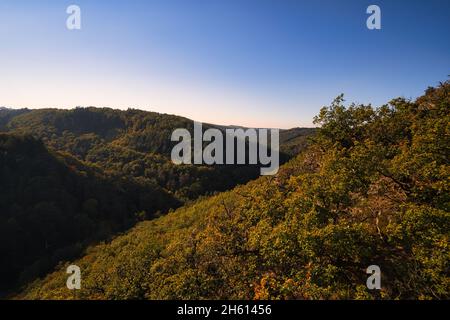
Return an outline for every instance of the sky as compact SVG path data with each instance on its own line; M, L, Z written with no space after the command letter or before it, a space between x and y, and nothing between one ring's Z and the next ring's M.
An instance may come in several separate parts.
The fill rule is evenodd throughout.
M313 118L322 106L329 105L337 95L344 93L347 102L368 103L379 106L398 96L415 99L427 88L447 79L450 72L450 0L403 1L359 0L310 0L161 0L157 1L119 0L46 0L0 0L0 106L38 108L72 108L78 106L110 107L123 109L134 108L184 116L198 121L228 125L287 128L312 125ZM367 6L377 4L381 10L381 30L369 30L366 26ZM81 8L81 30L67 30L67 7L74 4Z

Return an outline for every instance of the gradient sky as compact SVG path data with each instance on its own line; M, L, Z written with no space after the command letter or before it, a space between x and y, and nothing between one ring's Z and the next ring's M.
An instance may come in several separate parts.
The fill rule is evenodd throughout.
M450 72L450 0L401 1L357 0L328 1L274 0L210 0L108 1L96 0L48 1L0 0L0 106L38 108L47 107L70 108L77 106L105 106L124 109L130 107L180 115L204 122L262 127L282 127L311 126L313 117L323 105L328 105L339 93L344 93L347 101L380 105L397 96L412 98L419 96L427 87L447 79ZM66 30L66 7L71 4L80 5L82 13L82 31ZM382 13L382 30L366 29L366 8L371 4L380 5Z

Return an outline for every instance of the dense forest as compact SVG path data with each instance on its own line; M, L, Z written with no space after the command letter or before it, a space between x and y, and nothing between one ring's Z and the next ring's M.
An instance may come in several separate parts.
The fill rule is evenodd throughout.
M342 96L337 97L331 105L322 109L314 121L320 127L305 150L284 165L275 177L263 177L225 192L195 201L161 217L140 223L129 231L109 242L90 247L82 258L74 261L82 270L82 290L68 290L65 285L67 277L64 269L70 262L62 263L56 271L29 285L17 298L40 299L350 299L450 299L449 251L450 221L449 203L450 197L450 95L450 83L446 82L435 88L429 88L423 96L414 101L398 98L377 109L369 105L346 104ZM137 151L168 151L163 148L143 147L147 138L125 134L114 145L120 149L132 143ZM382 276L382 290L366 289L366 268L370 265L379 265ZM49 135L49 139L56 145L65 139L65 135ZM101 139L112 139L116 133L109 130L102 133ZM92 156L93 152L81 148L80 155ZM86 136L88 146L96 143ZM81 143L68 148L80 148Z
M259 168L255 166L214 166L174 165L170 160L170 153L173 143L169 139L174 128L192 128L193 122L186 118L131 109L126 111L92 107L69 110L58 110L0 109L0 254L2 261L0 268L0 294L5 293L49 272L57 263L78 257L88 245L102 241L133 226L139 221L152 219L199 197L226 190L255 178L259 175ZM297 128L281 132L283 162L306 146L306 138L315 130Z

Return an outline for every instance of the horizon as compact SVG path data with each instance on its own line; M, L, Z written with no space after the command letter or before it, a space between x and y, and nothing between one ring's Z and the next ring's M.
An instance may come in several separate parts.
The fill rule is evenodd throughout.
M196 0L188 3L177 0L167 2L155 1L119 1L112 3L101 1L46 1L38 3L28 0L19 2L7 0L0 3L0 21L5 25L0 30L0 41L5 44L0 53L2 73L0 80L0 104L16 109L24 108L35 109L49 108L70 109L80 106L106 107L123 110L130 108L180 116L204 123L259 128L279 128L314 127L312 120L322 107L330 104L337 95L344 93L345 101L380 106L397 97L415 100L429 87L447 79L450 68L450 43L444 40L450 27L450 3L437 0L405 2L375 1L381 7L381 30L368 30L366 9L373 2L349 0L338 3L332 1L302 2L287 0L280 4L269 0L216 2ZM81 9L81 30L67 30L66 25L66 7L76 3Z
M118 111L138 110L143 112L156 113L163 115L174 116L184 118L194 122L221 127L227 127L257 129L277 129L281 130L304 129L315 129L319 127L312 125L310 126L301 126L284 128L272 127L250 127L244 126L237 124L225 124L205 122L198 121L194 119L189 118L182 115L165 113L152 110L148 110L130 107L128 108L101 107L95 106L77 106L69 108L47 107L38 108L26 107L20 107L0 106L0 110L31 110L29 111L37 110L46 110L69 111L74 110L78 108L86 109L90 108L101 109L108 109Z

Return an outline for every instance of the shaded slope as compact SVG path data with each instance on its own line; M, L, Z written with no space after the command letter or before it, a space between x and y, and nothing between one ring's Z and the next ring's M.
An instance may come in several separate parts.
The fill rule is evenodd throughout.
M143 211L153 213L160 211L165 212L170 208L179 205L178 201L156 185L150 186L125 179L114 181L106 177L97 169L87 166L70 156L49 152L41 142L29 136L20 136L0 133L0 254L2 261L0 268L2 291L10 288L19 282L23 283L46 272L60 260L76 256L89 243L104 239L113 234L131 227L139 219L138 212Z

